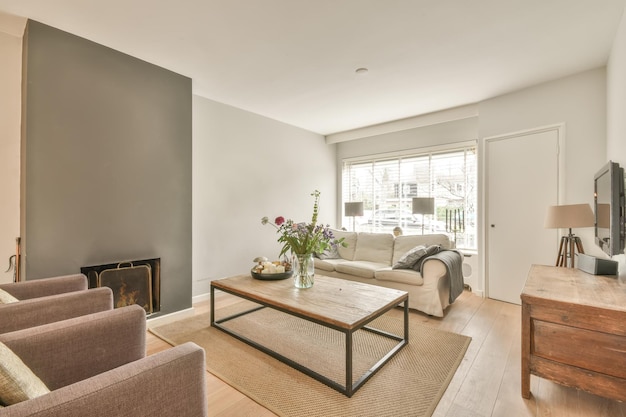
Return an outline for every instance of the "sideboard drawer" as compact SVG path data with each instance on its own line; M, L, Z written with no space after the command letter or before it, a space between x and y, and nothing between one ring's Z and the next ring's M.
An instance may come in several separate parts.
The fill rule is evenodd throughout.
M538 320L595 331L626 336L626 323L623 312L614 311L586 306L582 308L578 305L559 302L540 300L532 300L531 311L532 317Z
M619 378L626 378L626 337L623 336L588 330L533 319L533 337L531 354L561 363L567 364L594 371Z

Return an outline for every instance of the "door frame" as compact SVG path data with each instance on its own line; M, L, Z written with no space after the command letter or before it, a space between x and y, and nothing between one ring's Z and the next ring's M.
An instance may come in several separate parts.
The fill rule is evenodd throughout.
M489 168L488 164L489 148L489 144L497 141L517 138L550 131L556 131L557 135L558 156L557 161L557 204L561 204L564 198L563 194L565 187L564 181L566 164L565 163L565 122L549 125L486 137L482 139L483 156L481 165L483 174L482 183L483 192L480 199L483 208L481 217L482 223L482 247L480 259L482 263L484 297L489 298L489 254L487 249L489 248L489 228L488 224L489 214L488 200L489 184ZM555 252L558 244L558 233L555 242Z

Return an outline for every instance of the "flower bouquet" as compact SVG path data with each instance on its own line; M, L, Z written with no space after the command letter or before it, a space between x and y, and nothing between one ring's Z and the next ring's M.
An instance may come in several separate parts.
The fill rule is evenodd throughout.
M262 225L270 224L276 228L279 235L278 241L282 246L279 258L290 252L293 257L294 280L296 287L303 288L310 288L313 284L314 278L313 253L321 253L331 246L340 245L347 246L342 239L335 239L329 225L318 224L317 221L319 209L319 201L320 193L317 189L311 194L314 198L313 215L310 223L297 223L290 219L287 220L281 216L275 218L274 223L270 223L267 216L262 218Z

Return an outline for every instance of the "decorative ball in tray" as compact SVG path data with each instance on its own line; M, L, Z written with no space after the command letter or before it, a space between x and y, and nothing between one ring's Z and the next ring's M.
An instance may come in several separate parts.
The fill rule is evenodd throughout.
M257 264L252 268L251 273L253 278L261 280L281 280L289 278L294 274L290 263L286 261L277 261L271 262L265 257L258 257L253 260Z

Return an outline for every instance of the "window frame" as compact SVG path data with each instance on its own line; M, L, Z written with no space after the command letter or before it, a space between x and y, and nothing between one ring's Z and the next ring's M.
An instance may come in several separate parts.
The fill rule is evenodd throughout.
M344 203L350 201L350 193L353 188L354 175L346 179L347 170L352 166L362 164L371 164L376 169L381 165L388 162L391 170L397 163L396 195L397 200L396 209L400 217L398 226L406 225L404 213L409 197L403 198L406 194L405 190L410 189L411 183L403 182L402 161L411 159L428 158L428 195L424 195L424 187L418 181L414 191L408 194L416 194L421 197L436 197L432 194L443 191L441 187L434 184L439 176L433 173L437 170L432 165L437 156L462 152L466 155L468 151L473 151L474 156L473 165L467 165L467 159L463 164L464 179L462 183L457 182L452 185L456 191L466 195L463 198L463 209L473 210L473 227L468 231L467 226L464 232L458 236L435 225L442 222L435 214L430 221L421 218L420 223L428 224L430 228L437 227L437 231L425 229L424 233L445 233L453 240L457 237L462 238L459 248L475 250L478 245L477 239L478 183L478 139L441 145L422 147L390 152L342 158L341 163L340 182L341 190L340 194L341 202L340 212L343 225L352 231L353 218L344 216ZM369 209L369 221L367 213L360 220L359 225L369 222L365 230L377 232L381 225L372 224L376 221L374 211L385 211L390 198L384 198L385 205L379 207L376 201L381 201L373 183L370 184L372 198ZM422 230L409 226L408 234L421 234ZM372 179L375 178L376 172L372 172ZM442 209L440 204L438 212L439 216ZM392 231L387 226L383 231ZM358 231L366 231L359 227ZM415 161L408 163L420 163Z

